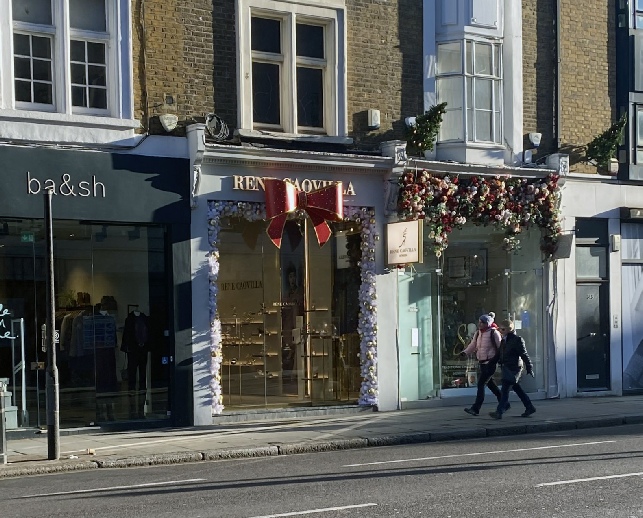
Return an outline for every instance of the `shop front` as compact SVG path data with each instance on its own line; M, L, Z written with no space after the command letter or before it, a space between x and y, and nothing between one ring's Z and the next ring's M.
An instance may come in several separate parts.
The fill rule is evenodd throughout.
M201 398L210 401L211 408L203 412L204 423L223 412L271 411L288 408L332 406L349 404L378 405L381 386L376 372L379 353L376 277L382 263L379 241L383 222L383 186L391 161L377 157L362 158L290 151L284 164L282 152L271 150L236 152L218 145L206 150L201 167L197 207L193 217L193 238L200 249L192 254L195 258L193 294L194 347L207 347L209 383ZM204 308L207 312L207 342L199 340L199 329L206 323ZM207 253L207 265L197 259Z
M480 316L493 312L497 323L504 319L512 319L518 334L524 338L535 369L535 377L523 379L522 386L536 398L544 398L552 375L548 367L547 331L552 322L546 294L549 265L546 259L559 226L557 219L558 189L555 178L514 179L489 176L463 178L432 175L425 171L402 179L400 198L400 219L422 219L424 262L399 266L397 272L401 407L414 407L421 401L463 396L474 401L477 381L477 362L460 355L472 340Z
M46 317L46 276L47 264L44 216L44 191L53 188L53 212L56 351L60 390L60 427L74 427L137 420L168 420L171 415L170 387L174 365L177 322L180 316L175 313L175 285L180 284L182 273L174 271L173 260L181 255L189 230L188 160L115 153L11 147L2 147L0 153L4 165L0 203L0 375L8 381L15 424L24 427L42 426L46 423L45 372L47 355L43 348Z
M540 233L534 230L527 233L521 239L521 249L509 252L502 248L503 232L491 228L466 225L462 229L454 230L449 239L450 245L441 258L429 255L422 264L398 270L399 319L401 332L400 343L401 371L411 375L402 375L400 392L405 401L467 395L474 397L477 380L477 364L461 356L476 331L479 317L490 312L495 313L496 322L506 318L513 320L518 334L524 338L535 367L536 378L525 379L522 384L526 391L534 393L545 390L544 345L543 267L539 249Z

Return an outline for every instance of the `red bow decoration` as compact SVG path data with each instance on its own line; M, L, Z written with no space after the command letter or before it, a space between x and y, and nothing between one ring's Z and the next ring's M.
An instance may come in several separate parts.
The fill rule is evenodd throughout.
M291 183L277 179L264 179L267 217L271 220L267 229L268 236L276 246L280 248L285 224L289 214L297 210L303 210L308 214L314 226L319 245L323 246L330 238L332 233L327 221L343 221L343 188L341 184L333 184L309 193L299 190Z

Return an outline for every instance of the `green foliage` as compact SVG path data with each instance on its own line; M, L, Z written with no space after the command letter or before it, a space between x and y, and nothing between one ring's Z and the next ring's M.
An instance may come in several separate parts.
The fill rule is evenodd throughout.
M407 144L409 148L416 151L421 155L427 150L432 150L434 146L446 109L447 103L445 102L433 106L424 114L416 117L416 124L407 130Z
M613 124L605 131L593 139L587 146L586 159L594 162L600 167L607 169L610 159L615 158L618 146L622 144L624 133L624 129L627 122L627 113L624 113L618 121Z

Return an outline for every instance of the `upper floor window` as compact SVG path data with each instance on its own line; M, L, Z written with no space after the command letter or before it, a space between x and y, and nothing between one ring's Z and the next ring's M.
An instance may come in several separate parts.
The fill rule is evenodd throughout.
M440 130L439 141L459 141L480 142L502 144L502 80L501 45L495 42L474 40L465 40L438 44L437 55L436 89L438 102L447 102L446 113Z
M635 136L636 134L635 142L636 146L635 163L638 165L643 165L643 105L635 105L635 112L636 116L635 125Z
M240 81L240 119L242 128L296 134L339 135L338 99L343 89L343 73L338 71L338 56L343 45L338 38L343 18L343 9L316 7L297 3L261 0L239 0L240 34L239 55L241 76ZM326 3L343 5L343 1L334 0Z
M636 0L635 3L635 12L636 24L636 28L639 29L643 28L643 0Z
M122 0L12 0L10 13L0 12L0 18L6 14L10 21L11 35L0 35L0 46L8 49L11 61L4 60L0 76L0 108L23 110L44 111L66 114L85 114L118 117L122 110L119 106L119 79L123 76L119 66L118 15Z

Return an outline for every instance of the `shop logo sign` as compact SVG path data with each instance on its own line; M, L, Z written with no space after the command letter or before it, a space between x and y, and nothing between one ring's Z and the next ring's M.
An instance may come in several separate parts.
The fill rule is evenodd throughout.
M356 192L352 182L345 183L336 181L328 180L305 179L301 180L298 178L284 178L283 180L292 184L298 191L302 191L309 193L324 188L333 184L342 184L344 188L343 192L343 196L355 196ZM252 176L247 176L233 175L233 190L254 191L265 191L264 177Z
M389 265L414 263L423 262L423 231L421 220L393 223L387 224L387 256Z
M30 172L27 172L27 182L28 194L38 194L45 191L50 188L53 189L53 195L89 197L101 198L106 198L106 192L105 185L101 182L96 180L96 176L92 175L91 182L83 180L76 183L72 179L71 175L67 173L62 174L59 180L50 179L40 180L31 176Z
M5 317L10 316L10 311L4 308L3 304L0 303L0 339L6 338L9 339L15 339L16 337L11 335L11 331L8 331L5 322Z

